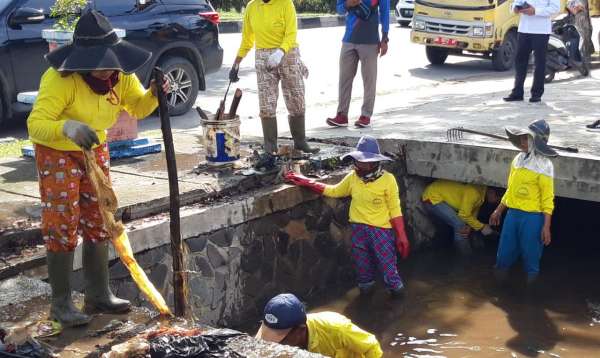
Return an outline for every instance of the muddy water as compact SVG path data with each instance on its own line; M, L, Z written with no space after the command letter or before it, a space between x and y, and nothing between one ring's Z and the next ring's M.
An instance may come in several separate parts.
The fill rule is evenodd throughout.
M600 357L600 286L598 282L600 263L593 251L587 253L562 247L547 251L543 261L543 276L537 292L527 292L522 284L523 279L518 270L512 273L511 282L507 287L499 287L492 278L491 268L494 261L495 247L490 247L468 260L461 260L444 250L417 256L401 265L401 272L409 288L406 298L401 301L391 301L382 287L369 301L360 300L356 289L349 291L341 298L319 305L310 311L334 310L350 317L355 323L377 335L387 356L392 357L555 357Z

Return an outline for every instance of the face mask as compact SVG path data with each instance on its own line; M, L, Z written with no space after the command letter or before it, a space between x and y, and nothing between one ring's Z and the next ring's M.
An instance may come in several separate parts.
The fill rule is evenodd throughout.
M370 182L375 180L379 178L382 174L382 167L381 162L378 162L376 166L372 169L367 170L359 168L355 161L354 168L354 169L357 175L365 182Z

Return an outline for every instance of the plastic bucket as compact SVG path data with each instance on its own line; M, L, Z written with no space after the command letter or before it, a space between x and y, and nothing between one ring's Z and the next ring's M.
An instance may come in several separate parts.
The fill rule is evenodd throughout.
M208 120L201 119L201 125L203 129L203 142L206 152L206 159L209 165L226 165L240 159L240 120L238 115L233 119L214 120L214 115L208 115ZM226 113L223 117L227 117Z

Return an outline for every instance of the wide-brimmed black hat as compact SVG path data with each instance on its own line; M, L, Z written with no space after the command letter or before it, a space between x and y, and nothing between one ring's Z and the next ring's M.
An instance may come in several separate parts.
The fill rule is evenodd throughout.
M510 141L519 149L519 137L523 135L528 135L532 136L534 149L540 154L546 156L553 157L559 155L556 151L548 145L548 143L550 132L550 128L548 124L545 120L536 120L529 124L528 128L522 128L511 126L504 127Z
M117 70L127 73L133 73L150 59L152 53L119 38L119 37L106 17L94 10L88 10L80 18L75 29L72 43L57 48L44 56L52 67L59 71L65 71L80 72L96 70Z

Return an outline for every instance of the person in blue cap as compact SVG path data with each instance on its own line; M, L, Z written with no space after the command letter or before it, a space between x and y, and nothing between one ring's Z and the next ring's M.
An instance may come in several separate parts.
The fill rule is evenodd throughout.
M396 249L403 259L408 257L410 248L404 227L404 223L400 204L399 189L394 175L382 169L382 162L392 160L380 153L380 149L376 139L370 136L362 136L359 141L356 150L344 155L341 160L352 159L354 168L341 182L335 185L328 185L320 183L293 172L285 173L285 179L292 184L306 187L324 196L336 198L351 196L349 219L352 227L352 258L358 278L358 286L362 295L367 295L373 292L377 272L382 273L385 285L393 297L401 297L404 290L404 284L398 272Z
M543 248L551 243L551 224L554 207L554 171L553 164L550 158L559 155L547 144L551 129L545 120L536 120L524 129L510 126L505 128L507 134L513 145L522 150L514 159L511 165L506 192L497 208L490 217L490 224L498 227L503 213L508 209L501 233L495 269L496 277L502 281L507 277L508 270L520 256L522 258L527 275L527 281L530 286L536 281L540 270L539 265L542 254Z
M306 314L304 306L294 294L286 293L273 297L265 306L261 325L255 338L286 345L293 346L326 356L333 357L378 358L383 355L379 342L375 336L352 323L349 319L342 315L334 312L325 312Z

